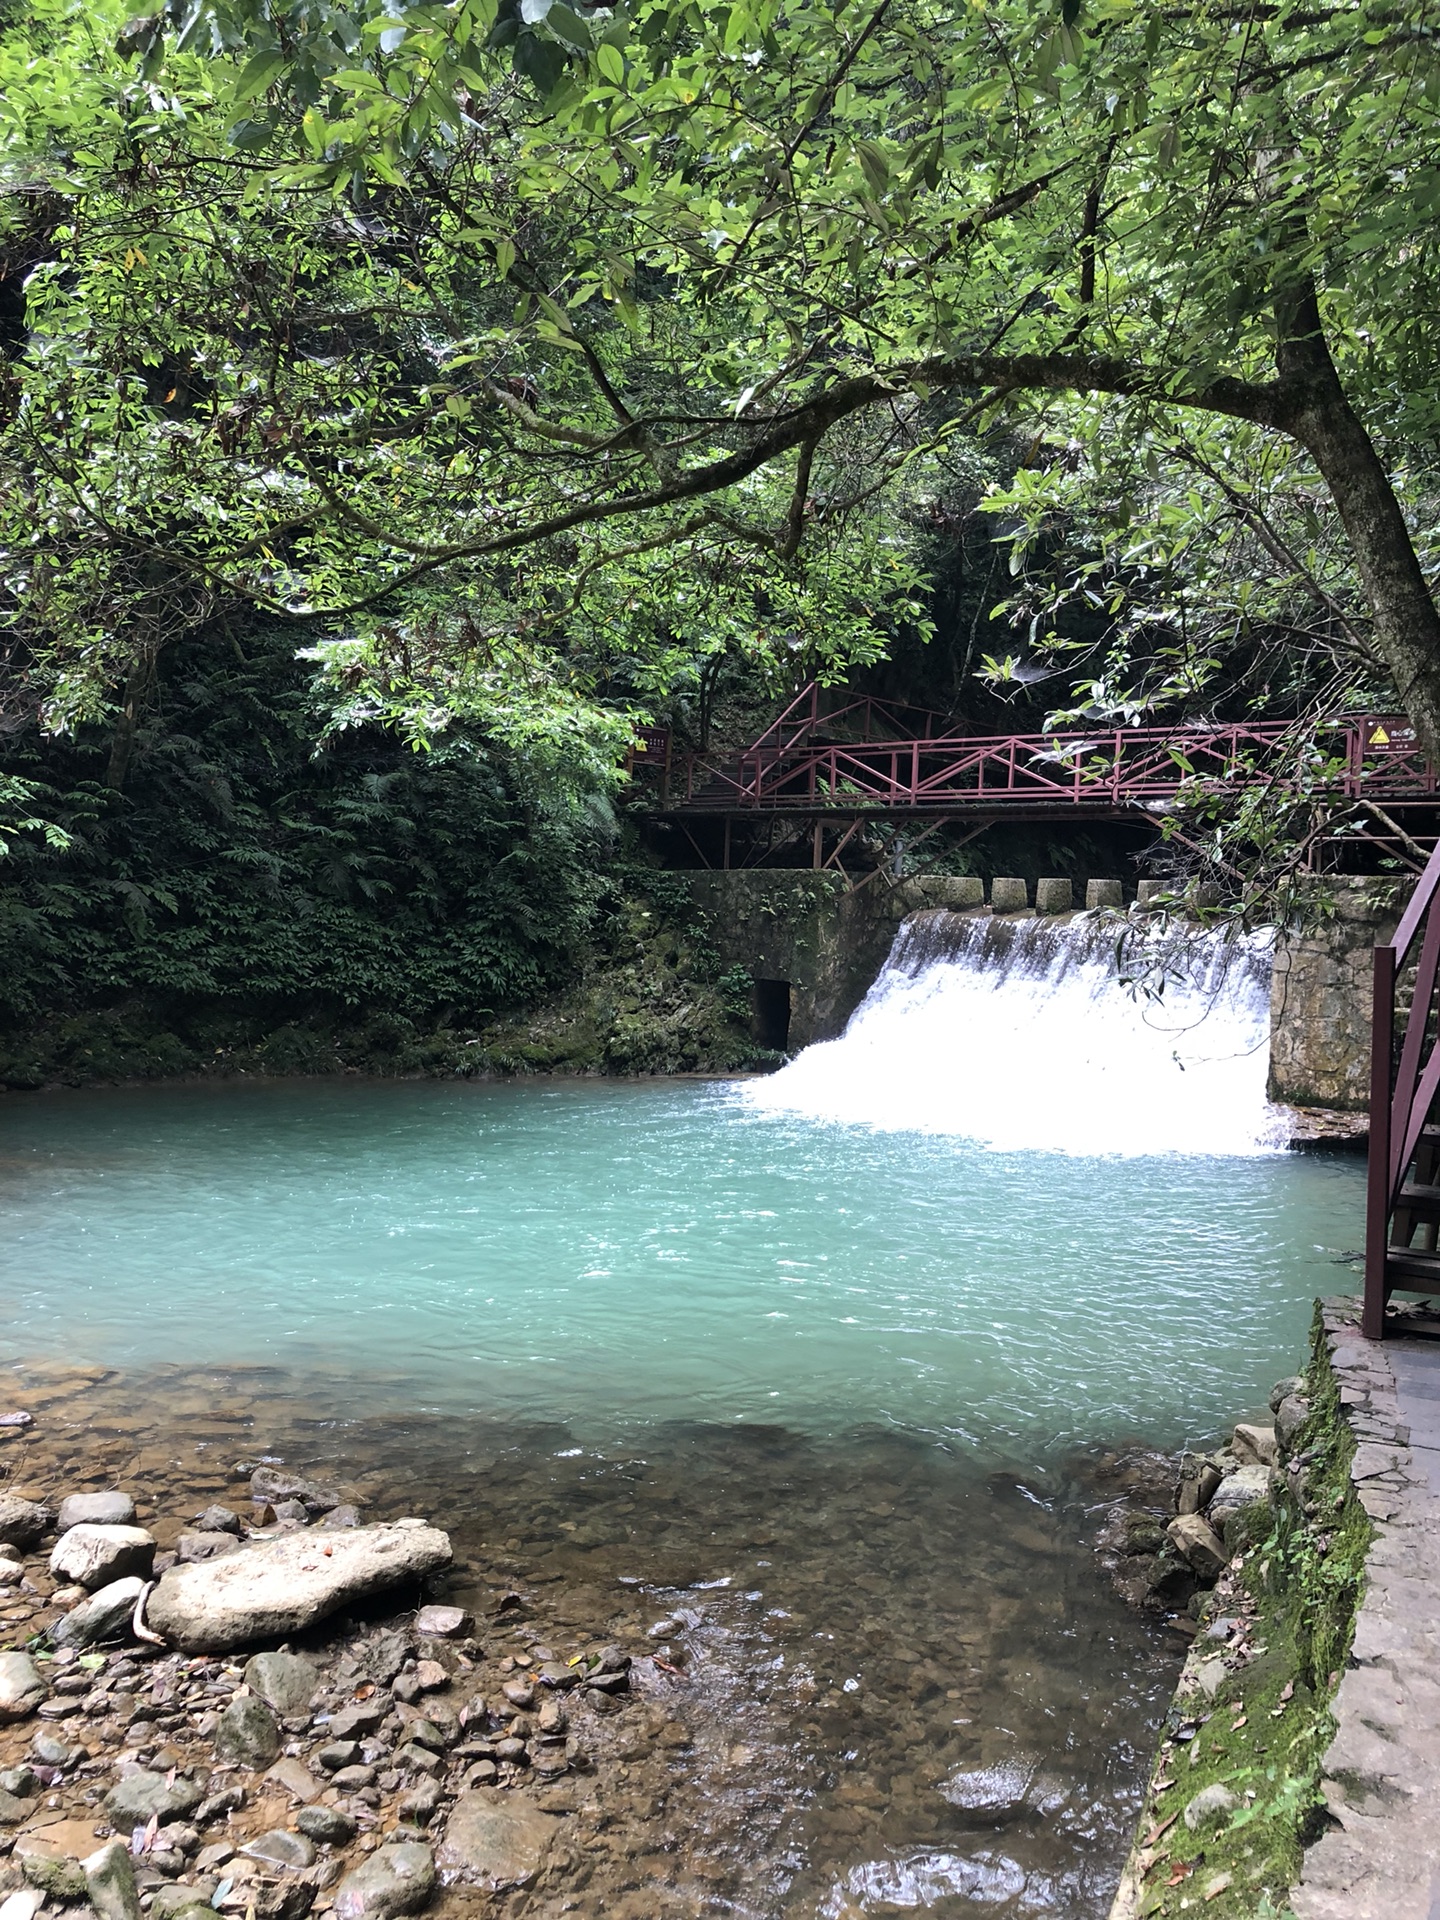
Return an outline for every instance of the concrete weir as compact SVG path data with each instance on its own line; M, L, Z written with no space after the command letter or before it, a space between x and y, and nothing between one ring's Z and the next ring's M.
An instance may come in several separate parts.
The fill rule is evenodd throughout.
M924 909L1058 918L1076 911L1082 896L1086 911L1122 908L1122 886L1117 880L998 877L987 883L975 876L917 876L894 882L879 877L855 887L841 874L789 869L752 869L691 873L692 897L711 920L710 935L726 966L743 965L755 980L755 1038L781 1052L837 1037L880 971L901 921ZM1342 1138L1362 1130L1368 1092L1371 950L1392 932L1410 889L1404 880L1316 878L1316 913L1306 931L1282 935L1276 945L1271 998L1270 1097L1281 1105L1306 1110L1296 1138L1311 1141ZM1143 881L1134 910L1145 913L1171 905L1174 883Z

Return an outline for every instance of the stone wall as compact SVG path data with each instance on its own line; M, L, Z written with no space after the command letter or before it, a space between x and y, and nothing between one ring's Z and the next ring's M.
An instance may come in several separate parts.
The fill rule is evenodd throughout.
M1276 955L1271 1008L1270 1097L1285 1104L1359 1111L1367 1106L1369 1085L1372 949L1377 941L1391 937L1411 884L1397 879L1316 879L1318 919L1309 931L1281 939Z

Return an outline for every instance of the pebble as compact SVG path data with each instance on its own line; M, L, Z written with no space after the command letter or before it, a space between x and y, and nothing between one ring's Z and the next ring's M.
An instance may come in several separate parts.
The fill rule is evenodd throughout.
M241 1850L245 1856L289 1870L302 1870L313 1865L317 1857L314 1843L301 1832L292 1833L283 1829L275 1829L263 1834L246 1844Z

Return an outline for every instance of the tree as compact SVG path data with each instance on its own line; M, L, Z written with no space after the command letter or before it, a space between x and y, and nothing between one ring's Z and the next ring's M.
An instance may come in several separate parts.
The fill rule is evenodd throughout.
M957 423L1060 394L1117 396L1168 420L1182 410L1245 422L1304 448L1325 480L1349 539L1381 656L1429 751L1440 755L1440 620L1391 473L1400 441L1432 450L1439 60L1428 18L1417 4L1231 3L1139 11L1126 0L1063 0L1058 19L1007 0L979 11L884 0L867 9L748 0L573 10L562 0L338 10L307 0L279 10L258 0L177 1L178 42L241 64L228 139L302 191L329 190L354 207L377 195L427 196L453 213L452 241L511 304L507 325L475 340L475 392L531 456L565 454L565 497L434 536L415 566L514 552L575 528L642 527L666 533L701 503L729 538L789 558L804 542L816 480L838 429L861 418L895 426L873 453L877 481ZM653 322L657 282L691 326L683 365L660 359L644 392L612 376L611 337ZM521 342L548 366L568 357L574 374L538 408L499 378ZM782 471L788 500L761 519L741 506L755 476ZM159 14L131 40L158 72L171 22ZM554 254L531 243L535 222L566 231ZM535 92L527 105L496 65L503 54Z
M702 693L727 653L784 684L797 669L829 678L877 656L898 619L924 627L918 577L877 509L865 510L868 435L834 436L826 471L849 495L828 511L814 498L805 564L762 534L737 568L742 509L705 502L616 536L567 509L600 430L564 424L585 415L599 354L585 358L560 319L517 326L507 277L475 266L475 233L515 232L533 270L561 284L584 214L527 209L509 183L522 137L500 125L450 158L443 176L336 196L312 179L284 180L222 137L236 75L189 55L172 59L163 88L95 44L95 13L35 0L31 26L2 42L11 247L27 260L24 346L13 365L0 456L0 548L13 619L33 657L52 728L113 718L112 784L121 785L160 649L244 606L289 622L328 682L333 729L386 719L421 744L460 714L546 770L591 787L609 781L639 718L687 691ZM663 397L697 349L691 315L654 288L641 339L617 321L602 342L606 360L632 393ZM763 520L778 482L757 473L745 509Z

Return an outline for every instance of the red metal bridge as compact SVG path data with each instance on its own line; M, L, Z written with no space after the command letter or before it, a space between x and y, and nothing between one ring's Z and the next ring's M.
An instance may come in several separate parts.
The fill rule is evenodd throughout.
M1348 716L1315 729L1288 722L1250 722L976 737L949 733L939 716L865 697L825 712L822 689L811 684L750 747L723 761L692 754L670 760L667 739L657 729L637 763L667 758L666 810L677 815L835 812L1057 819L1079 812L1106 819L1157 809L1184 789L1270 786L1295 792L1300 767L1306 791L1340 800L1435 805L1440 786L1407 721L1391 716Z

